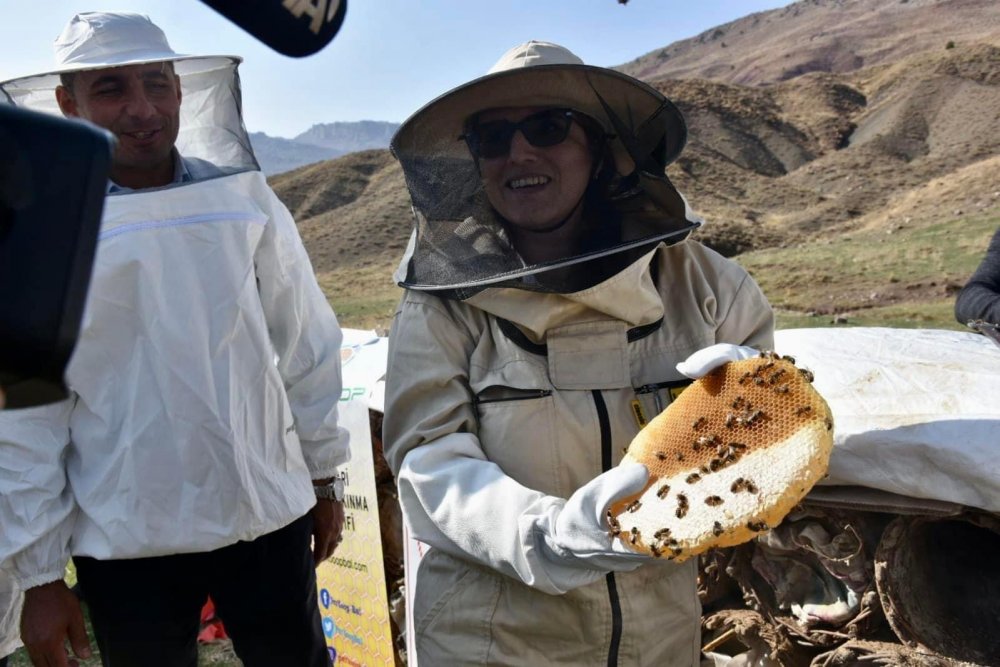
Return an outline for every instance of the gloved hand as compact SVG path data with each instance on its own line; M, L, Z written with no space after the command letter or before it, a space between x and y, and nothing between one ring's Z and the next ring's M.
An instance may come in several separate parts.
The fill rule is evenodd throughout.
M648 481L648 469L643 465L636 462L618 466L600 475L573 493L551 523L545 542L551 551L551 556L590 569L604 571L631 571L648 562L659 560L651 556L633 552L618 539L610 536L610 528L606 519L606 511L613 502L642 490Z
M759 356L759 350L746 346L740 346L728 343L718 343L702 349L692 354L684 361L676 365L677 370L687 377L694 379L699 379L721 365L731 361L739 361Z

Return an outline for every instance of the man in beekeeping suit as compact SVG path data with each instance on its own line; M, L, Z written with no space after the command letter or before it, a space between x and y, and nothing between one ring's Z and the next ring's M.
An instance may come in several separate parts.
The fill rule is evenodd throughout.
M78 346L67 370L70 399L52 405L0 413L0 561L25 595L20 634L34 664L67 665L66 639L77 656L90 655L78 601L62 580L72 556L105 665L196 665L199 611L210 594L245 665L329 665L316 599L315 564L330 556L339 541L343 523L341 466L349 459L347 432L338 426L341 330L315 278L291 216L269 188L254 158L242 120L237 56L194 57L175 54L159 27L138 14L93 12L75 15L55 44L56 70L0 83L0 95L9 103L84 119L111 131L117 140L91 288Z

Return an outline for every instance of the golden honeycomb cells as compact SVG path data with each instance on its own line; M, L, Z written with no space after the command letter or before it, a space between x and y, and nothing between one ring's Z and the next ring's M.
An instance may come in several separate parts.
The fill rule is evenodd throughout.
M630 444L624 462L640 461L651 471L648 486L639 494L618 500L610 509L618 538L635 550L681 561L713 547L736 545L777 524L826 472L832 447L832 416L826 402L811 385L812 373L796 367L793 359L767 352L751 359L727 363L691 384L667 409L649 423Z

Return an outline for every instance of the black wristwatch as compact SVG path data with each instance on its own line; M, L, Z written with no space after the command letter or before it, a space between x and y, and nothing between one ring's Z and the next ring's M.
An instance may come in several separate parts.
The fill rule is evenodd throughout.
M343 478L335 477L330 483L323 485L314 485L314 491L317 498L339 502L343 502L344 498L344 493L345 487Z

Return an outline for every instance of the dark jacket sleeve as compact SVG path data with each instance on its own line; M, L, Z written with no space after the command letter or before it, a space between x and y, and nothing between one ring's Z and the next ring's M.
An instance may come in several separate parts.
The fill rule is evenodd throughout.
M1000 324L1000 229L993 236L985 257L980 265L963 289L959 292L955 306L956 319L964 324L971 320L984 320L991 323Z

